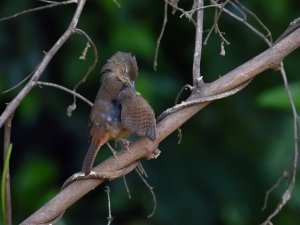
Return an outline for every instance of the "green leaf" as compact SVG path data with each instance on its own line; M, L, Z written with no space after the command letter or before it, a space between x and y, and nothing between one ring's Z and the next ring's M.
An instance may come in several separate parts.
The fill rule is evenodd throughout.
M290 110L290 104L289 102L287 93L283 86L278 86L271 89L265 91L258 96L257 101L260 106L265 108L266 107L279 109L284 110ZM293 99L297 109L298 111L300 108L300 83L293 83L289 85L292 93Z

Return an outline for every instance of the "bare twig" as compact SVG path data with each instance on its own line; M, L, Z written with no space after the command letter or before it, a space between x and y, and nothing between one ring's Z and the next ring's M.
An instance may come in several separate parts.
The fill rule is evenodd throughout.
M286 179L287 175L287 173L289 172L285 171L283 173L272 187L268 190L267 191L265 195L265 198L264 203L262 208L262 212L263 211L267 209L267 207L269 196L277 187L278 189L278 187L283 179Z
M92 107L93 105L94 104L83 96L78 93L63 86L56 84L48 82L35 81L34 84L38 86L46 86L56 88L68 93L69 93L76 96L76 97L80 99L86 103L90 106Z
M229 44L229 43L224 37L222 34L223 33L219 30L218 23L219 19L223 11L223 10L228 2L230 2L230 0L226 0L224 3L223 2L219 8L219 6L215 6L220 9L218 13L216 8L214 22L212 27L210 29L203 43L205 45L206 45L209 38L213 30L215 30L216 33L218 33L222 40L223 41L227 44ZM212 2L215 4L216 4L216 2Z
M82 52L81 56L78 58L81 60L86 60L86 55L88 51L88 50L91 46L89 42L87 42L85 47L83 51Z
M77 8L68 28L52 47L45 55L41 62L38 66L34 73L29 81L13 100L9 103L3 113L1 114L0 119L0 127L2 127L5 122L13 112L14 112L21 102L31 90L35 85L35 83L40 77L51 60L57 52L63 45L73 33L75 30L80 16L86 0L80 0L77 6Z
M168 5L167 1L165 1L164 12L164 16L163 23L160 34L157 40L156 48L155 53L153 67L156 72L157 66L157 62L158 54L160 46L160 43L164 33L168 19Z
M194 88L194 87L188 84L187 84L183 86L177 95L175 99L175 105L177 105L180 97L183 92L183 91L189 89L192 93L192 91ZM177 129L178 135L178 139L179 137L178 144L182 143L181 142L182 138L182 131L180 127ZM158 119L160 118L157 118L157 121L159 121Z
M235 9L236 10L241 14L242 18L246 21L247 20L247 16L245 12L232 1L230 1L229 4L233 6Z
M113 219L111 212L111 207L110 194L110 190L109 186L106 186L105 192L107 193L108 203L108 214L107 221L108 219L107 225L110 225L112 223Z
M197 8L193 8L190 10L185 11L185 12L180 15L180 18L185 15L187 14L191 15L196 12L196 11L210 8L214 8L220 6L222 6L222 4L210 4L212 5L207 5Z
M234 0L239 6L255 19L262 28L267 32L266 37L267 38L269 37L271 39L268 39L271 43L273 42L272 37L271 31L267 28L267 27L255 13L250 10L242 4L237 0Z
M23 11L10 16L6 17L0 19L0 22L5 21L10 19L15 18L22 15L29 13L46 9L51 8L58 6L65 5L73 3L77 3L77 0L70 0L66 1L59 2L47 1L42 1L48 3L49 3L49 5L43 6L38 7Z
M199 97L199 98L187 101L184 101L165 111L155 120L159 121L161 120L165 117L171 114L172 113L174 113L183 109L189 107L199 104L213 101L218 100L223 98L228 97L237 93L246 87L252 80L250 80L246 82L237 87L234 88L228 91L222 92L222 93L211 96L207 96Z
M109 148L114 156L115 158L116 156L117 151L109 144L109 143L108 141L106 144Z
M183 92L183 91L188 90L192 91L194 88L194 87L188 84L187 84L183 86L180 90L175 99L175 105L178 104L179 99Z
M272 44L268 38L261 32L258 30L253 26L244 19L246 18L242 18L236 15L225 8L223 8L223 11L230 16L239 22L243 24L253 32L259 37L264 40L267 44L269 46L273 45ZM210 0L211 3L215 4L218 3L214 0ZM217 7L221 9L221 7L219 6L215 6Z
M285 89L287 93L292 113L293 117L293 121L294 141L294 154L292 168L291 177L291 181L288 187L282 195L280 200L276 208L275 209L262 224L262 225L266 225L271 224L271 220L277 215L287 203L290 199L293 191L294 191L296 179L298 160L299 151L298 148L298 141L299 137L298 130L298 116L292 94L288 84L287 78L284 67L283 62L282 62L280 66L280 70L282 77Z
M98 61L98 54L97 49L94 43L87 33L80 29L75 29L75 33L82 35L88 40L87 45L88 46L92 45L92 47L94 51L94 60L92 64L88 69L88 70L81 80L77 83L73 89L73 91L75 94L77 89L82 83L86 82L86 80L95 67ZM71 117L72 113L76 108L76 96L74 93L73 98L73 102L67 109L67 115ZM84 56L83 58L81 54L81 59L85 58L86 52L88 48L86 47L85 46L84 52Z
M146 178L148 177L147 173L143 166L141 162L139 162L136 169L140 172L140 174Z
M24 83L31 77L33 73L31 73L28 75L21 81L12 87L2 92L2 94L5 94L13 90L18 87Z
M187 18L195 25L196 25L196 23L192 17L192 14L189 13L183 9L179 7L178 6L178 5L173 4L172 1L166 0L164 1L166 2L175 9L181 12L183 14L179 17L181 18L183 15Z
M77 28L76 30L75 28L75 33L82 35L87 39L88 43L92 46L94 53L94 57L95 57L93 62L91 66L90 66L88 70L81 80L76 84L73 90L76 91L76 90L81 84L85 82L88 77L95 67L98 61L98 52L96 46L92 40L88 35L87 33L82 30Z
M153 188L147 181L144 177L142 173L141 174L140 170L137 169L135 170L143 182L149 190L152 196L153 203L153 207L152 211L148 216L148 218L151 218L154 214L156 210L157 203L156 196L153 190Z
M123 176L123 181L127 194L129 199L131 199L132 198L129 187L128 186L126 179L126 176Z
M193 85L194 87L198 87L204 83L202 79L200 66L202 49L202 45L203 27L203 19L204 9L203 11L202 9L197 11L197 20L196 27L195 42L195 46L193 60ZM195 6L195 8L199 8L203 7L203 0L197 0Z

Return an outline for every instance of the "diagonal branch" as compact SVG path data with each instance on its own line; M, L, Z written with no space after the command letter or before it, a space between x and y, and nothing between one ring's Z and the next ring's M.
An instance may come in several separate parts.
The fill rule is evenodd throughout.
M222 77L211 83L205 84L201 87L201 93L193 92L188 100L195 100L198 98L216 95L236 88L268 69L272 69L277 68L284 58L294 50L300 47L300 27L273 46L252 59L226 74ZM119 171L144 158L152 158L157 155L153 154L153 149L156 149L159 143L208 104L210 102L206 102L195 105L193 105L171 114L162 119L157 125L157 139L153 142L146 138L141 138L130 145L130 152L125 149L117 153L116 157L112 156L93 169L96 173L111 174L115 171ZM99 185L105 181L103 180L79 180L72 183L61 191L48 202L28 218L20 224L22 225L33 224L38 224L45 220L50 221L58 216L79 199L90 191L94 189Z
M57 52L63 45L73 33L74 33L86 0L78 0L78 3L77 8L68 28L65 32L45 55L41 62L36 69L34 73L29 81L19 93L7 106L3 113L1 114L0 119L0 129L4 124L5 122L10 116L17 108L21 102L31 90L35 85L35 82L38 81L44 71L51 60Z
M287 78L284 67L283 62L282 62L280 66L280 70L283 80L284 86L286 90L290 104L291 110L293 115L294 135L294 154L293 159L291 176L291 180L287 188L282 195L280 200L277 206L264 222L261 224L264 225L272 224L271 220L278 214L287 203L290 199L294 190L296 182L296 178L298 165L298 154L299 156L298 141L299 138L298 133L298 129L297 122L298 116L296 108L290 88L289 89ZM281 181L279 180L275 185L274 187ZM272 191L272 189L269 190Z
M46 1L42 1L48 3L48 5L44 6L42 6L23 11L10 16L6 17L0 19L0 22L12 19L25 14L34 12L43 10L63 5L65 5L73 3L77 3L77 0L69 0L65 1L59 2Z

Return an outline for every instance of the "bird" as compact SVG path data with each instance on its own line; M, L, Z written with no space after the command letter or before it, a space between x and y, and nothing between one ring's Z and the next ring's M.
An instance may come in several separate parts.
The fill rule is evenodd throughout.
M83 162L81 171L86 175L90 174L96 157L99 150L102 146L111 140L115 140L127 138L129 135L134 134L138 136L146 136L152 141L154 141L156 137L156 127L155 114L152 108L139 92L136 91L134 83L138 76L138 69L136 59L131 53L121 52L117 52L110 58L102 68L101 84L89 116L88 131L89 140L90 144Z

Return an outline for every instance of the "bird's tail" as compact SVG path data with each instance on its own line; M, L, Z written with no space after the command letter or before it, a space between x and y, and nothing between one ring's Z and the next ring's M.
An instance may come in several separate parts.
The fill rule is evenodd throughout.
M97 140L92 140L88 150L85 156L81 171L85 173L85 175L88 175L91 171L96 157L98 152L102 145L104 145L108 140L108 136L104 135L104 137L100 138Z
M97 154L101 146L93 142L91 142L91 143L88 150L86 154L83 162L82 169L81 171L85 173L85 175L88 175L90 173Z

